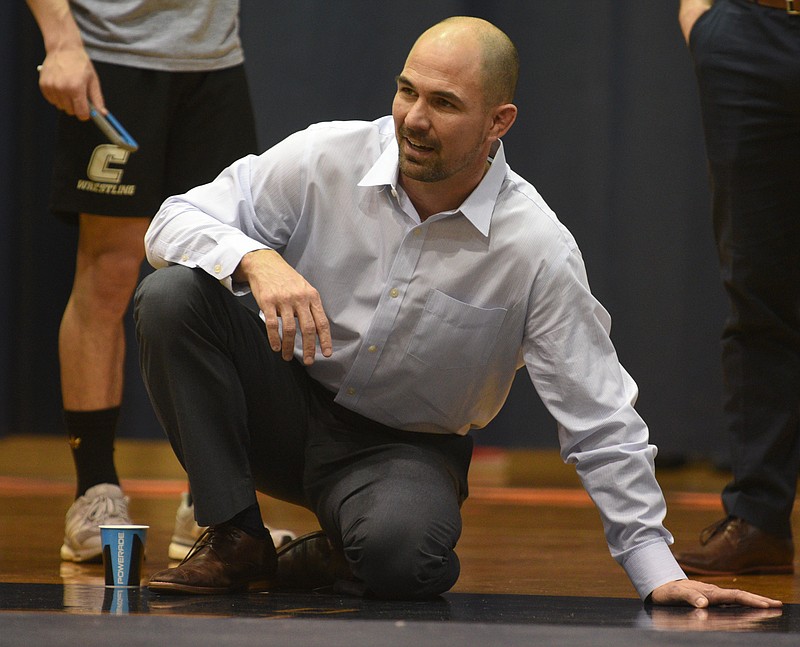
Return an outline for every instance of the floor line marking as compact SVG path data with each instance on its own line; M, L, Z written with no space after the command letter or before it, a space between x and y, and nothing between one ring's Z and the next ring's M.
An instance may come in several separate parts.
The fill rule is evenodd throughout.
M585 490L574 488L471 486L469 499L474 502L537 506L550 505L561 507L592 507L593 503ZM74 483L70 481L28 477L0 476L0 497L17 496L45 496L57 494L70 494L74 492ZM125 493L143 498L158 498L177 495L187 490L187 482L182 479L122 479L121 485ZM670 507L704 509L721 509L719 493L671 491L664 494Z

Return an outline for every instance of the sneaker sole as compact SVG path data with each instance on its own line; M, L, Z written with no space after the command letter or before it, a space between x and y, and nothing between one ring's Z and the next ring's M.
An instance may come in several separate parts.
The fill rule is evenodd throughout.
M60 557L62 561L78 563L102 563L102 551L99 552L95 549L87 552L75 551L65 544L63 544L60 550Z
M186 556L190 550L192 546L188 546L181 543L171 542L168 548L168 559L176 561L182 561Z

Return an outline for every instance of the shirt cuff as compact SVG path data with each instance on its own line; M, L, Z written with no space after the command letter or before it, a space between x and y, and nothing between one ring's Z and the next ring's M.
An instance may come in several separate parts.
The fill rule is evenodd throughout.
M687 579L687 577L676 561L666 542L662 540L658 540L636 549L627 554L621 564L634 586L642 601L656 588L671 581Z
M212 276L218 279L225 287L238 296L249 293L249 286L233 282L232 276L244 255L252 251L268 248L264 245L245 238L237 241L233 245L220 246L214 250L214 254L204 257L198 262L199 266Z

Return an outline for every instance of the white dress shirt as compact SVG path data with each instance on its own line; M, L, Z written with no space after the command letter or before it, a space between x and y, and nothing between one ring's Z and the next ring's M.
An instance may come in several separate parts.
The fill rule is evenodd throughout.
M638 388L620 364L609 337L610 317L590 292L581 255L575 241L533 187L507 166L502 143L495 147L491 166L482 181L458 209L433 215L422 222L398 181L398 150L391 116L374 121L321 123L293 135L261 155L242 158L211 183L165 201L146 234L147 257L156 268L173 263L202 268L239 294L248 287L232 284L230 277L245 253L258 249L275 249L318 290L331 325L333 355L326 359L318 352L308 374L335 393L337 403L386 425L416 432L464 434L487 424L503 405L517 370L525 365L541 399L557 422L562 458L573 464L600 512L611 554L625 569L642 598L662 583L686 577L667 548L673 539L662 525L666 505L654 475L655 447L648 443L648 428L633 408ZM298 338L294 355L303 358Z

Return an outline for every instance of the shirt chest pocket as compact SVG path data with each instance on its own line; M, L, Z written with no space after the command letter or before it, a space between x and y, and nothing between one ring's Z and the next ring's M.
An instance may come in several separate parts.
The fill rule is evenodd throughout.
M409 344L408 354L423 363L439 370L474 368L485 366L491 354L507 312L506 308L481 308L462 302L434 289L430 293L422 314Z

